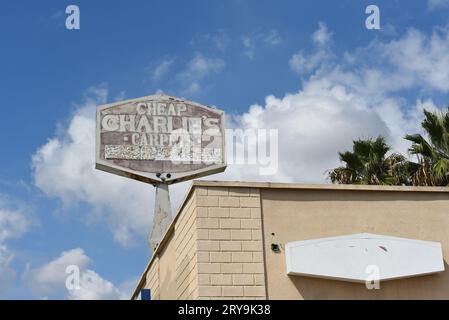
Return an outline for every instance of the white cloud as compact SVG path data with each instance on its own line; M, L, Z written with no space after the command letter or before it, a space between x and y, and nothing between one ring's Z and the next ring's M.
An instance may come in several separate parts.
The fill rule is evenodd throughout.
M14 208L7 197L0 194L0 293L8 287L15 280L16 272L11 265L15 255L13 250L6 243L8 240L20 238L35 222L34 218L32 218L25 212L26 210L20 207Z
M254 34L242 36L241 38L241 42L243 46L243 54L252 61L255 57L256 51L256 47L260 47L260 45L263 45L271 47L276 47L282 42L282 38L279 33L276 29L273 29L268 32L259 32Z
M276 29L272 29L264 38L264 41L271 46L277 46L282 42L282 38L281 37Z
M429 11L432 11L437 9L444 8L449 6L449 0L428 0L427 3L427 7Z
M317 30L312 34L312 40L315 45L314 51L308 54L303 50L301 50L292 55L289 61L289 65L292 70L301 75L308 74L332 59L333 56L331 52L330 46L332 34L328 30L326 24L322 22L319 22L319 26Z
M415 29L410 29L405 36L398 40L392 41L381 47L384 55L396 69L395 71L401 74L403 78L413 79L412 83L430 89L434 89L446 92L449 92L449 54L449 27L444 28L435 28L430 37Z
M318 67L325 61L329 58L329 53L325 50L319 50L309 55L305 54L302 50L296 53L290 58L289 63L290 68L294 71L299 74L303 74L308 73L314 70Z
M373 94L377 91L382 96L386 94L400 94L404 90L416 89L416 95L431 94L435 91L443 93L449 92L449 58L446 53L449 49L449 26L441 28L437 26L428 34L413 28L409 29L404 35L390 41L375 40L366 46L345 54L345 61L337 65L334 60L334 70L327 70L327 77L355 88L359 91Z
M64 291L65 287L65 282L67 277L66 270L67 266L72 265L78 266L81 270L85 270L90 263L90 259L87 257L82 249L77 248L71 250L62 252L59 257L38 268L27 271L25 278L28 278L33 291L40 294L48 295L61 290Z
M24 234L28 229L31 224L30 219L24 215L21 211L14 211L7 208L0 208L0 244L7 240L14 238L18 238Z
M182 93L189 95L193 95L199 93L202 88L202 81L211 75L217 73L223 69L225 65L224 59L216 58L212 58L206 57L199 53L197 53L188 63L186 69L177 74L177 78L180 82L182 87Z
M105 103L108 92L104 87L97 87L88 89L84 103L79 106L75 113L69 121L66 129L61 129L61 134L51 138L36 151L32 158L32 163L35 185L48 195L61 200L64 208L69 209L80 203L86 203L92 208L83 215L87 223L106 223L110 229L115 240L123 246L133 245L137 237L140 241L148 236L151 230L154 201L154 188L149 185L101 171L95 169L95 114L97 104ZM186 183L171 187L171 196L173 200L173 206L176 207L187 188Z
M16 275L16 274L15 270L11 267L11 263L14 257L7 246L2 244L0 244L0 293L4 293L9 286L10 286L14 279Z
M245 57L246 55L250 60L254 59L255 53L255 46L254 39L250 38L252 37L245 36L243 37L242 38L242 42L244 49L243 53L244 53Z
M200 51L207 50L217 50L223 52L229 47L230 41L228 34L225 30L219 30L215 33L208 33L199 35L195 35L192 39L190 43L195 49Z
M69 291L69 300L113 300L120 299L121 295L119 289L114 286L111 282L104 279L99 275L95 272L91 270L86 270L81 274L80 281L80 289L74 289Z
M162 61L156 66L151 70L151 78L153 81L157 81L167 74L174 62L174 59L165 59Z
M442 53L447 51L449 33L447 29L435 29L431 35L426 35L413 29L399 39L388 42L376 41L347 55L350 59L338 61L330 52L328 48L330 41L329 31L322 24L313 37L317 47L307 55L302 52L295 54L290 61L290 65L296 72L312 72L311 76L303 80L303 88L297 93L287 94L281 98L269 96L265 99L265 104L251 106L247 112L235 119L235 126L245 129L252 128L275 128L279 130L279 172L273 177L260 176L256 167L231 166L221 177L239 180L267 180L309 182L325 182L325 171L338 165L338 152L352 148L352 140L380 136L385 136L395 151L406 153L409 145L403 138L406 133L421 132L420 123L423 116L423 107L434 110L438 109L431 99L422 99L422 92L416 91L416 103L410 103L402 94L404 90L416 89L425 85L427 92L448 92L447 77L449 70L448 57Z
M281 97L267 96L264 104L250 106L248 110L233 118L232 125L243 129L256 128L279 129L279 172L273 176L259 176L259 166L247 165L230 165L225 173L209 177L209 179L294 181L299 182L325 182L325 170L339 165L338 151L350 149L354 139L384 135L396 151L406 152L408 144L402 137L407 133L419 132L423 107L437 109L432 100L417 93L415 103L409 103L401 94L403 90L413 89L422 85L425 77L428 90L448 92L445 81L449 67L446 63L447 58L442 53L446 46L443 40L449 35L446 29L440 29L429 36L412 30L395 41L383 42L377 41L346 55L351 59L336 59L329 51L310 67L305 69L312 74L303 80L303 88L297 92L288 94ZM62 136L53 137L37 151L33 158L33 165L36 185L49 195L61 198L66 205L86 201L94 210L87 217L107 222L118 242L128 244L136 235L140 241L149 234L152 217L154 191L152 187L109 174L94 170L94 118L96 101L105 101L106 91L97 89L93 98L88 98L70 120L67 130ZM201 89L199 80L223 68L224 62L197 55L180 78L192 86L199 85L193 91ZM177 207L189 183L171 186L173 205ZM326 49L328 45L315 45L315 49L308 54L313 56ZM398 57L406 57L414 61L415 65L400 62ZM392 71L390 65L397 62L397 68ZM441 82L429 80L433 77L439 78ZM376 58L371 57L374 50ZM421 61L415 58L421 56Z
M322 80L310 81L299 93L285 95L280 99L273 96L266 97L264 105L253 105L246 113L235 119L235 126L243 129L272 128L279 130L279 171L273 176L263 176L259 175L258 167L249 165L232 165L219 177L231 180L257 180L309 182L321 182L325 180L324 172L338 163L338 152L350 147L353 139L365 136L389 135L388 128L376 112L371 109L367 101L356 95L349 93L344 87Z
M265 99L265 104L252 106L249 111L236 120L236 126L246 129L253 128L275 128L279 130L279 171L273 176L260 176L257 166L244 166L232 165L220 178L231 180L263 180L285 182L316 183L322 183L326 181L325 172L339 164L338 152L351 149L353 140L374 137L381 135L385 136L395 151L406 152L409 145L403 138L406 133L415 133L421 131L419 127L422 119L422 111L424 107L433 110L438 109L431 100L423 101L419 100L405 112L401 99L386 98L382 103L375 101L369 96L357 92L350 88L321 79L309 81L302 90L294 94L288 94L281 98L269 96Z
M132 244L135 235L140 236L149 234L152 208L153 191L151 186L107 173L95 169L95 113L97 103L105 103L107 94L107 90L103 88L91 88L83 105L79 106L76 112L70 120L66 129L62 130L62 134L51 138L35 152L32 158L35 184L48 195L62 199L65 209L82 202L87 203L93 208L85 216L88 222L106 222L112 230L115 240L124 245Z
M115 96L113 99L113 101L118 101L125 100L126 98L126 91L123 90L121 91L117 94Z
M317 45L322 46L328 45L331 40L332 34L328 29L326 24L323 22L319 22L319 28L312 34L312 38L313 42Z
M88 268L92 261L80 247L62 252L59 256L47 263L35 269L30 269L24 274L24 278L31 288L34 294L43 297L63 297L73 300L104 300L129 299L129 281L124 283L123 286L117 287L111 282L103 278L96 272ZM67 277L74 274L72 270L66 268L70 266L76 266L79 271L79 281L76 288L66 288ZM74 278L70 278L70 283L75 286Z

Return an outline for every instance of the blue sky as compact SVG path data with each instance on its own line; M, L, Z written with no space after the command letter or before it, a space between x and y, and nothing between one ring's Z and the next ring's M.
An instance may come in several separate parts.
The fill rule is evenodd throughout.
M352 139L383 134L396 150L406 151L407 145L401 138L403 134L419 131L422 108L441 109L449 104L449 31L448 24L449 0L411 1L267 1L234 0L220 1L21 1L2 2L0 25L0 76L2 122L0 169L0 274L0 298L124 298L145 266L150 255L146 239L150 226L154 193L150 186L95 171L93 167L93 121L95 106L101 103L147 95L161 91L225 109L234 125L245 128L279 128L279 169L275 176L260 176L256 168L232 166L223 174L211 178L242 180L271 180L305 182L325 182L324 171L338 164L337 152L350 146ZM93 283L78 295L67 292L61 266L71 262L79 265L82 271ZM67 30L65 9L68 4L78 4L81 14L81 30ZM367 30L365 9L371 3L380 8L381 30ZM178 205L187 185L173 187L174 204Z

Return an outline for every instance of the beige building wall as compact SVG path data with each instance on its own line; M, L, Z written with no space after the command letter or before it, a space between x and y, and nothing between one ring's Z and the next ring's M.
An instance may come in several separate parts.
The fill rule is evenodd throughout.
M258 188L197 187L194 192L198 196L197 205L197 223L198 241L197 245L198 257L199 294L200 299L265 299L266 295L264 273L262 232L261 225L260 193Z
M151 290L152 299L157 300L161 299L160 298L159 285L159 258L156 254L153 259L151 264L146 273L144 284L145 284L144 287Z
M176 222L174 236L174 240L168 242L167 247L172 247L175 253L171 266L167 267L173 272L173 282L176 286L176 294L172 299L196 299L198 296L198 279L197 258L196 243L197 239L196 224L196 198L193 194L188 200L179 218ZM176 267L173 270L173 265ZM174 265L173 260L175 260Z
M432 188L320 185L195 181L183 204L139 282L133 297L135 299L141 288L151 288L153 299L386 299L423 299L440 298L449 299L449 271L432 275L382 282L380 290L367 290L363 284L286 275L284 249L287 242L367 232L385 235L441 242L445 261L449 258L449 188ZM271 243L281 244L281 253L276 253L271 250Z
M162 299L166 300L179 299L194 299L198 298L198 283L197 260L196 243L197 239L196 228L196 207L195 196L192 194L186 201L166 235L161 244L156 251L145 272L146 276L142 276L139 286L150 289L151 293L152 299L157 300Z
M367 232L369 233L440 242L443 248L443 255L445 260L449 259L449 194L446 190L442 192L433 192L354 190L340 190L262 189L262 196L265 236L267 240L265 244L269 299L439 299L449 299L449 270L442 273L399 280L381 282L381 290L367 290L364 284L297 276L286 276L286 270L284 250L277 254L270 250L271 243L280 243L283 247L287 242Z

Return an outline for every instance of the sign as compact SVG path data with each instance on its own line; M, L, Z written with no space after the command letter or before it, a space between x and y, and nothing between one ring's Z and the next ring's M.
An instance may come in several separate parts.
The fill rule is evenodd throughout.
M153 184L171 184L224 171L226 166L225 149L224 112L218 109L204 106L197 103L166 95L154 95L140 98L103 105L97 108L96 123L97 127L96 158L96 168L104 171Z
M373 281L382 281L438 273L445 270L441 243L437 242L419 240L365 233L351 235L290 242L285 245L286 270L288 275L306 276L354 282L369 283Z

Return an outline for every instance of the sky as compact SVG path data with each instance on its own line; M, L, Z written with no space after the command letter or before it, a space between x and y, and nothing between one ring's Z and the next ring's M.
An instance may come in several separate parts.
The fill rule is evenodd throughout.
M127 299L151 256L147 243L154 203L153 186L94 170L95 115L96 105L163 92L226 110L229 127L245 129L275 129L278 133L277 167L271 174L261 174L260 164L235 164L207 179L271 181L306 183L328 183L325 171L339 165L338 152L348 150L355 139L385 136L394 151L406 153L409 145L403 138L406 133L421 133L422 109L445 110L449 103L449 0L327 1L248 0L130 1L17 1L3 1L0 12L0 94L1 98L0 217L0 299ZM77 5L80 11L80 29L66 28L67 5ZM367 29L367 5L377 5L380 13L380 29ZM171 187L172 206L176 211L189 185L189 181ZM77 290L68 289L66 267L72 265L79 267L80 285Z

